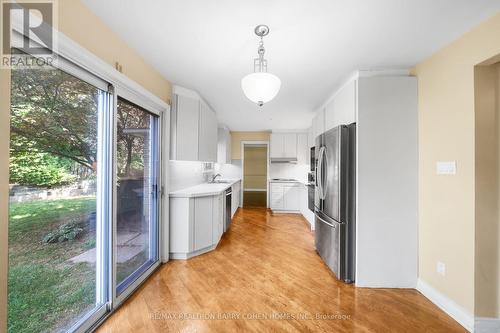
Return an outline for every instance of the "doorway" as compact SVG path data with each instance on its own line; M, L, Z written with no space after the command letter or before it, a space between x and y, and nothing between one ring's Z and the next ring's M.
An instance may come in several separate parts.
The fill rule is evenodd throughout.
M481 318L500 319L500 233L500 218L499 214L500 186L500 62L489 64L477 65L474 70L475 116L475 261L475 315Z
M242 193L243 199L243 207L267 207L267 189L268 167L268 142L262 143L242 143L243 163L243 189Z

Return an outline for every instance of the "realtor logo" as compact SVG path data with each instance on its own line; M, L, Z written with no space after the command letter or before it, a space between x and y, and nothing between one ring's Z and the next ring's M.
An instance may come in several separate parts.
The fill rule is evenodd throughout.
M52 61L52 57L54 50L54 37L53 28L55 28L55 17L54 13L55 5L53 0L38 1L36 0L27 1L1 0L1 36L2 56L1 67L11 67L19 64L19 54L26 54L22 56L27 60L27 55L32 55L31 60L38 60L33 65L42 65Z

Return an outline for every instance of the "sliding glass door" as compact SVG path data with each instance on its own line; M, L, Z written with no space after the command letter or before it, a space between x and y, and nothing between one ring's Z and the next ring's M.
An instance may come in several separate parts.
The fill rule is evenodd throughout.
M105 249L108 244L106 233L107 218L105 210L99 208L111 204L105 200L104 180L109 173L99 152L109 143L106 139L106 116L111 105L106 83L94 77L85 81L78 77L76 68L66 71L46 65L42 67L17 67L12 70L11 81L10 191L9 224L8 321L8 332L39 332L68 330L93 316L102 316L109 298L107 292L108 279L107 274L108 261ZM18 57L31 57L19 52Z
M115 247L116 251L116 297L121 298L125 291L131 286L151 267L158 262L158 178L159 157L158 132L158 121L159 117L150 113L143 108L120 97L117 101L117 147L116 152L117 180L116 190L117 194L116 225Z
M147 102L129 93L120 94L120 89L60 57L56 66L20 67L12 69L11 103L9 241L8 304L8 332L23 332L85 331L122 302L159 264L159 193L160 176L159 163L160 141L159 114L148 112ZM31 57L19 52L18 57Z

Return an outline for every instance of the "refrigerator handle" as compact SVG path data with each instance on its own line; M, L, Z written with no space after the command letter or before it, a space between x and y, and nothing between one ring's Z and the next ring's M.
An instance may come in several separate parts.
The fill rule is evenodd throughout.
M328 168L324 165L327 161L328 160L326 154L327 156L327 150L325 146L322 152L322 168L325 172L325 175L324 175L322 170L322 174L322 187L321 185L322 191L322 200L325 200L326 198L326 192L327 188L325 184L327 180L328 174Z
M317 214L315 214L316 218L317 218L322 222L328 225L333 228L337 228L336 227L334 224L330 223L322 218Z
M319 179L317 179L319 191L319 195L320 199L324 200L323 193L323 180L322 182L323 176L323 152L325 148L326 147L322 146L319 151L318 165L317 168L318 172L317 177Z

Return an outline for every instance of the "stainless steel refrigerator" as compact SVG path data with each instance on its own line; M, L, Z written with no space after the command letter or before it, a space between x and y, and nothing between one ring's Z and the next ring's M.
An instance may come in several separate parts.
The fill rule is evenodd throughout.
M356 197L355 192L356 168L355 153L356 123L348 125L342 125L329 130L316 138L315 147L316 178L315 187L315 248L323 260L334 273L338 279L348 283L354 282L355 272L355 207Z

